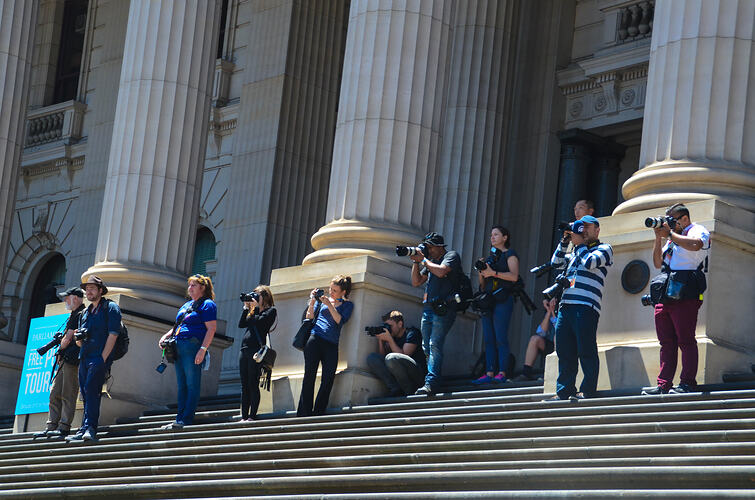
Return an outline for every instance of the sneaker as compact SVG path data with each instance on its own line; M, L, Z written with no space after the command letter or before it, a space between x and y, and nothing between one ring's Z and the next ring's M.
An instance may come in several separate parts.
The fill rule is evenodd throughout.
M431 396L435 393L434 392L431 387L427 384L425 384L425 385L419 388L415 393L415 395L422 395Z
M563 399L557 394L550 397L549 397L542 400L548 402L561 401L566 399Z
M490 383L494 381L494 378L489 376L486 374L473 381L470 383L477 385L481 385Z
M504 383L508 381L504 374L503 373L499 373L493 377L494 381L500 383Z
M75 435L66 437L66 442L72 442L83 441L83 437L86 430L80 429L79 430Z
M96 432L93 428L89 427L84 433L82 437L83 441L97 441Z
M49 431L47 434L47 438L50 439L57 439L64 438L68 436L70 431L69 430L59 429L55 429L57 430Z
M530 381L534 379L524 374L521 374L512 380L515 382L519 382Z
M686 393L697 392L695 387L689 385L684 383L680 383L678 386L674 387L669 390L669 393L676 394L682 394Z
M669 390L665 389L659 385L653 388L646 388L642 390L641 395L658 395L665 394L669 393Z
M164 425L159 428L162 430L178 430L183 429L184 425L177 422L171 422L171 423Z
M586 398L583 392L579 392L575 394L568 397L570 398L567 398L571 401L577 401L582 400Z

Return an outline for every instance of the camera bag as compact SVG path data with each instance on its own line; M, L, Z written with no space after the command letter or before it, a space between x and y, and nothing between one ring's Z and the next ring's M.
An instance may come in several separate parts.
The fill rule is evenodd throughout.
M182 315L178 317L173 327L171 336L162 343L163 350L162 355L165 361L169 363L175 363L178 356L177 349L177 341L176 334L177 330L183 322L187 315L191 314L194 311L193 304L186 309Z
M292 346L298 350L303 351L311 333L313 327L320 311L322 304L323 303L319 302L314 311L314 317L311 319L307 319L306 316L307 307L303 313L304 318L300 326L293 339Z
M264 344L262 339L256 327L257 326L252 326L258 341L261 347L253 356L253 359L260 365L262 372L262 376L260 380L260 387L270 391L272 371L277 357L276 351L271 347L268 335Z

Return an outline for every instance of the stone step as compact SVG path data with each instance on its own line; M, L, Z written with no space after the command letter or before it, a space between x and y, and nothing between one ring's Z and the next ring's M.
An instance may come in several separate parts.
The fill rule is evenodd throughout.
M755 407L755 398L749 399L717 401L672 401L661 404L653 403L631 406L586 407L580 404L558 403L538 403L534 409L514 410L512 404L502 410L498 406L492 412L488 407L470 409L467 413L449 414L437 414L432 412L413 416L404 413L362 414L363 419L343 421L336 415L317 417L263 420L253 422L194 425L177 432L167 433L158 429L159 423L135 428L139 432L125 433L116 426L111 426L109 433L101 433L100 446L111 443L149 442L170 439L235 436L250 433L256 436L267 434L304 433L308 436L324 432L340 434L362 429L367 433L380 421L380 427L393 428L406 428L445 425L465 425L483 422L498 422L483 425L503 428L542 427L653 422L663 422L744 418L752 418ZM58 441L32 440L29 435L18 435L17 440L0 442L0 453L16 451L45 449L49 447L58 448L67 444Z
M179 475L189 472L198 474L223 472L254 471L271 474L275 471L294 469L310 470L321 468L336 470L343 468L365 466L376 468L392 466L424 464L463 464L469 462L506 462L512 464L512 468L539 468L549 461L559 466L570 462L600 465L600 461L615 466L635 460L641 465L658 461L672 461L676 458L709 457L713 460L741 457L755 456L755 443L695 443L605 446L526 449L476 449L456 451L407 451L405 447L398 447L395 453L349 455L351 450L345 449L316 457L304 457L290 458L284 454L262 459L260 454L196 454L189 462L179 460L158 464L153 460L130 461L126 462L110 461L102 468L95 469L87 462L62 462L40 466L19 468L15 473L0 475L0 482L4 483L43 480L52 481L54 486L56 480L104 477L116 477L127 478L143 475Z
M284 469L245 469L230 471L197 470L194 466L189 470L164 471L162 467L149 469L149 475L128 475L128 484L175 481L179 479L195 479L200 472L204 480L226 480L230 479L286 477L307 475L311 477L336 473L342 475L368 474L375 473L378 468L380 473L393 476L413 472L430 472L529 469L561 468L566 469L565 474L572 468L604 467L697 466L733 466L746 465L755 466L755 455L743 456L699 456L618 458L602 459L572 459L529 461L501 461L438 463L420 463L349 466L335 464L331 467L309 468L299 468L289 465ZM99 471L96 478L88 471L60 471L56 473L32 474L21 477L12 476L0 478L3 490L50 487L57 480L75 480L77 486L108 485L116 485L125 482L121 469ZM9 482L14 479L20 482Z
M600 435L582 434L541 437L490 437L488 432L445 434L419 434L398 436L395 440L385 436L321 439L314 441L274 441L270 443L254 441L229 444L174 448L167 442L159 442L146 449L108 451L94 443L72 445L61 452L22 458L0 459L0 475L58 470L62 462L71 469L80 468L92 469L128 466L173 464L178 463L192 464L212 460L217 462L243 460L252 452L257 459L307 458L338 455L378 455L404 452L408 448L417 453L486 450L530 450L542 448L607 447L648 445L691 443L747 443L755 440L755 430L713 430ZM89 453L73 453L76 446L83 448ZM746 454L754 454L748 450Z
M304 425L256 426L252 423L240 423L219 429L201 429L194 425L179 431L160 431L132 436L101 439L97 451L105 452L153 447L157 442L164 441L163 447L172 447L232 444L244 440L253 439L258 442L272 442L337 438L351 438L387 435L397 436L415 434L419 427L423 433L451 436L474 432L486 432L492 435L511 437L543 436L592 432L606 434L641 432L660 432L712 430L755 429L755 407L745 408L687 411L664 413L651 412L627 415L616 414L587 417L581 416L511 420L503 413L473 419L454 421L436 418L426 419L420 424L410 420L380 421L377 425L372 421L363 421L363 425L345 427L334 425L320 426ZM40 454L71 454L92 452L61 441L26 441L0 447L0 456L6 460L36 456Z
M500 489L503 484L507 490L522 490L536 488L540 490L589 489L650 489L658 487L659 478L663 478L663 485L670 489L712 489L725 485L730 489L753 489L752 479L755 475L755 465L727 465L723 466L689 466L682 468L674 466L603 467L571 468L566 475L562 468L528 469L485 471L470 470L466 471L414 472L397 475L389 480L381 473L344 475L338 474L319 476L292 476L283 481L275 477L216 480L196 480L100 486L79 486L73 484L51 488L35 488L4 491L5 498L103 498L128 498L213 496L285 494L285 495L362 493L438 491L487 491Z

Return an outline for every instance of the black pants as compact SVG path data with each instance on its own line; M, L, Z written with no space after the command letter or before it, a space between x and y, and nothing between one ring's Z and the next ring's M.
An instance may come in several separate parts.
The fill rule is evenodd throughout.
M338 359L338 346L313 335L308 340L304 348L305 368L299 403L297 410L297 416L321 415L325 413L334 381ZM313 401L314 387L319 363L322 363L322 370L320 386L313 408Z
M239 369L241 381L241 418L244 419L256 417L260 401L260 391L259 382L261 375L261 365L253 359L254 351L247 349L240 350L239 363Z

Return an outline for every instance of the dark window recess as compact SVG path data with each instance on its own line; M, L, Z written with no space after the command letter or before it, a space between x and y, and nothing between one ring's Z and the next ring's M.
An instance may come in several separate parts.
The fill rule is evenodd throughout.
M202 226L197 232L192 270L192 274L199 274L206 275L206 262L214 260L216 251L216 241L214 236L210 230Z
M217 52L217 59L221 59L223 55L225 41L225 37L227 29L227 21L229 4L229 0L223 0L221 8L221 17L220 24L218 45Z
M52 104L68 101L76 98L78 87L83 51L88 5L88 0L66 0L64 4L64 11L61 29L61 40L56 75L53 99Z
M31 303L28 317L26 323L26 332L28 332L30 322L32 318L44 316L46 305L61 302L57 295L57 287L64 285L66 272L66 267L65 258L60 254L54 254L42 267L34 283L31 296Z

